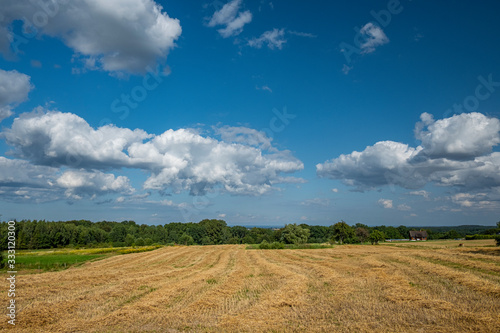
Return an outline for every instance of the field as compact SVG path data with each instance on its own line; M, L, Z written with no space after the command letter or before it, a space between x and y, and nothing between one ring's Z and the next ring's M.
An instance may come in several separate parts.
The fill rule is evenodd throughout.
M345 245L327 249L277 250L248 250L242 245L166 247L149 252L127 254L89 262L61 271L18 276L16 302L19 308L17 329L27 332L392 332L500 332L500 250L492 240L465 242L465 247L458 247L458 242L395 243L375 246ZM1 290L3 304L7 298L6 290ZM7 326L5 318L0 329L5 330Z
M100 258L107 257L114 255L151 251L156 249L160 246L143 246L141 247L104 248L86 249L62 249L40 250L21 250L16 252L16 270L23 274L37 273L43 271L57 271L89 261ZM3 252L4 262L6 262L7 252Z

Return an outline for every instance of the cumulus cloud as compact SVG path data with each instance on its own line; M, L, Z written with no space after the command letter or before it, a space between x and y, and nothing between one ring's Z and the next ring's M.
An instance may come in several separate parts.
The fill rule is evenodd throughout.
M5 130L2 135L8 144L14 147L13 155L29 160L37 165L60 166L89 170L104 170L126 168L135 168L147 171L150 175L144 184L144 188L152 190L178 192L186 190L195 195L217 188L233 194L258 195L273 190L273 184L282 183L295 183L301 179L290 177L283 177L282 173L292 173L303 169L303 163L295 158L287 151L279 151L270 145L271 140L261 133L252 129L223 127L217 132L223 137L223 141L208 137L204 137L190 129L169 130L159 135L149 134L142 130L130 130L109 125L94 129L83 119L73 114L56 111L38 111L15 118L11 128ZM102 179L96 176L96 186L101 185ZM71 174L72 178L77 178L75 174ZM117 181L110 178L107 181Z
M29 93L33 88L33 87L30 81L31 77L15 70L7 71L0 69L0 122L4 119L9 117L13 114L12 109L19 104L27 99Z
M500 121L495 118L491 118L479 113L464 113L447 118L435 121L430 114L425 113L421 115L421 122L417 124L415 131L415 135L417 139L421 140L423 148L420 155L430 158L445 158L453 160L469 160L486 154L491 152L493 146L500 144Z
M421 185L418 176L413 175L412 184L407 180L405 173L409 165L408 161L417 154L420 148L413 148L401 143L390 141L382 141L368 147L362 152L355 151L350 154L344 155L316 166L317 170L317 174L321 177L343 180L346 185L370 188L387 184L391 181L396 183L403 182L407 183L411 187L417 187Z
M109 0L105 1L85 0L45 2L36 2L25 0L9 0L2 3L3 19L0 23L0 28L7 36L11 34L7 31L14 20L24 20L24 30L37 32L39 36L45 35L61 39L66 45L74 50L76 57L80 57L90 70L100 69L111 72L144 73L148 66L153 66L157 60L163 61L181 33L181 28L179 20L169 17L154 0ZM5 39L0 41L0 51L7 55L10 51L9 43Z
M219 34L224 38L239 35L243 30L244 25L249 24L252 20L252 15L250 11L239 12L239 10L242 4L242 0L234 0L224 5L220 10L219 10L214 13L207 24L209 27L213 27L221 25L225 26L224 28L218 29Z
M462 208L483 210L486 209L494 209L496 210L500 208L500 196L498 191L492 194L490 193L458 193L452 196L451 197L452 202Z
M131 130L123 128L118 128L111 125L101 127L95 131L84 119L74 114L55 111L47 111L40 108L31 113L26 113L15 119L10 129L6 129L2 134L8 144L16 148L15 155L22 158L31 160L38 165L67 166L102 169L109 168L116 168L130 166L130 158L124 151L135 142L140 142L152 136L141 130Z
M493 147L499 143L500 123L498 119L476 113L456 115L442 120L435 121L428 113L421 116L422 122L417 125L415 133L423 144L414 148L405 144L391 141L383 141L367 147L361 152L355 151L349 154L340 156L324 163L317 165L317 174L321 177L343 180L345 184L355 186L361 190L370 189L385 185L395 185L410 189L419 189L429 182L441 186L451 186L468 190L474 190L489 189L500 186L500 153L495 152L491 153ZM427 196L425 191L412 193Z
M364 42L360 46L362 54L373 53L377 47L388 43L389 39L388 38L380 27L370 22L369 22L360 29L360 35L364 38Z
M120 176L116 177L114 174L99 172L101 171L89 171L82 169L78 170L70 170L63 173L56 181L57 185L66 190L65 193L67 198L76 199L80 199L85 196L96 196L97 194L116 193L132 194L134 190L130 185L129 179L124 176Z
M285 29L280 29L274 28L273 30L267 31L263 33L260 37L252 39L248 41L248 46L261 49L263 45L267 45L269 49L282 49L282 45L288 41L284 37L285 33Z
M84 197L89 197L93 198L97 196L112 193L130 194L135 190L130 186L128 178L122 176L116 177L112 174L106 174L98 171L70 170L63 172L58 168L47 166L33 165L28 161L16 159L8 159L4 157L0 157L0 197L9 201L33 201L38 203L62 199L80 199Z
M379 199L377 203L386 209L392 209L393 207L393 200L387 199Z

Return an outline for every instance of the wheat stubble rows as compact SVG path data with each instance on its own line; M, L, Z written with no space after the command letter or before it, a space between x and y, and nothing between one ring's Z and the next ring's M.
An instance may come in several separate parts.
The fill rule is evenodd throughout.
M117 256L63 271L20 276L17 287L19 308L17 329L29 332L277 332L500 332L500 257L497 249L484 253L470 249L419 249L382 246L339 246L332 249L310 250L245 250L245 246L220 246L165 247L156 251Z

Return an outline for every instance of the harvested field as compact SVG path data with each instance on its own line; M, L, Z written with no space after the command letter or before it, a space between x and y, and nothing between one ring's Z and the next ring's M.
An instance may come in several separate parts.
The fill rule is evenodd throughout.
M330 249L306 250L247 250L241 245L166 247L154 251L117 256L61 271L18 276L16 302L19 308L16 329L28 332L375 332L500 332L500 248L480 246L494 241L483 241L478 246L433 248L430 241L423 247L416 248L400 246L340 246ZM7 299L6 291L2 290L3 304ZM8 326L4 319L1 327L4 331Z

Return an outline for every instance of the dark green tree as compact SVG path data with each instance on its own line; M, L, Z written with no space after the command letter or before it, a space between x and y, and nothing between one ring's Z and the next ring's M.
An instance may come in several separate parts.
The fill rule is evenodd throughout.
M342 244L345 242L349 243L354 239L355 233L354 229L345 222L343 221L339 221L341 222L338 222L332 226L333 235L332 239Z
M357 227L355 232L356 236L361 244L362 243L363 243L368 239L369 235L369 231L365 228L361 227Z

